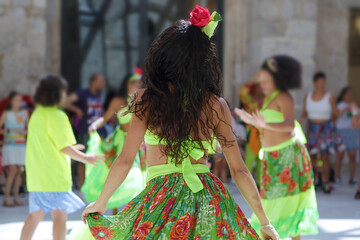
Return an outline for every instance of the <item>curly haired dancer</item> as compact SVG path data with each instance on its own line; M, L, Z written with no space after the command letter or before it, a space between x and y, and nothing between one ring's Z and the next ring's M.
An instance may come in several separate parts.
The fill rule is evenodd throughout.
M277 234L265 215L255 183L241 157L231 125L231 114L225 100L219 97L221 90L221 75L214 43L210 40L217 21L222 19L216 12L211 16L207 9L198 6L192 11L190 22L180 20L168 28L154 41L149 50L145 66L145 80L148 88L139 91L132 103L131 109L133 113L130 130L122 151L113 164L101 194L97 201L89 205L82 214L83 220L87 222L93 237L99 239L260 239L228 191L217 177L210 173L206 163L208 149L212 146L214 135L220 141L231 170L232 175L239 188L263 226L261 232L263 239L278 239ZM124 210L115 216L98 215L104 212L108 200L125 178L132 165L132 161L144 137L147 145L148 182L146 188L126 206Z
M273 225L278 232L281 238L291 237L295 240L299 240L301 234L316 234L318 230L316 222L318 217L316 198L313 183L313 176L310 157L304 145L306 140L302 132L300 124L295 121L294 104L294 100L287 90L300 87L301 81L301 66L298 61L290 57L282 55L278 55L271 58L266 59L262 65L259 73L260 85L265 95L265 98L261 113L258 112L251 115L243 110L236 109L237 114L247 123L259 128L262 146L259 156L262 164L260 192L265 211ZM260 229L261 221L257 216L253 216L251 222L255 229Z

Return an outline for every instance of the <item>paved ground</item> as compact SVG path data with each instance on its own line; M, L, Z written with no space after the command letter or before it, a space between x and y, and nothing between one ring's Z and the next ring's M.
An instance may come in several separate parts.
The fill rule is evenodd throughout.
M303 237L303 239L310 240L360 240L360 200L354 200L354 194L357 188L354 186L349 186L346 182L339 185L335 185L335 189L331 195L325 195L320 192L317 195L320 216L320 220L318 221L319 233L317 236L309 236ZM28 206L23 207L9 208L0 207L0 240L18 240L23 223L26 218L28 211ZM41 222L34 236L33 240L47 240L52 239L52 230L51 216L47 215L42 223ZM228 188L247 216L250 217L251 213L250 209L233 183L228 183ZM77 213L70 215L67 225L69 232L76 224L81 224L80 220L81 211L77 212ZM26 203L26 196L22 196L22 200ZM346 168L345 170L344 175L346 174Z

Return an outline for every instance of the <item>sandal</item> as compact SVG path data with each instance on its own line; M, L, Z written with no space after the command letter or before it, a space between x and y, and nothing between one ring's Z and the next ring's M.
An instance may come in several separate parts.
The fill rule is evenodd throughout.
M2 205L5 207L12 207L17 206L13 203L15 202L9 202L9 200L5 200L5 198Z
M14 205L17 206L24 206L24 203L23 203L18 200L14 200Z
M360 199L360 191L357 191L355 195L355 199Z

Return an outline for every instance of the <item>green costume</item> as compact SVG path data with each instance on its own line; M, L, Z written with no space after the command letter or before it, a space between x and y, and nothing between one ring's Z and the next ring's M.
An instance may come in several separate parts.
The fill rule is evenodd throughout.
M106 162L95 165L86 164L86 176L84 184L81 190L83 193L87 202L91 202L96 201L101 192L108 174L110 166L117 156L121 153L127 134L118 126L114 132L106 139L102 141L99 135L95 132L91 133L88 145L88 153L104 154L106 158ZM145 185L145 171L141 170L139 153L137 154L129 173L121 186L116 191L110 199L106 208L117 208L129 202L134 197L144 189ZM130 123L131 119L131 114L123 114L127 107L117 114L120 125Z
M91 239L90 234L97 239L211 239L260 239L228 191L219 179L211 173L205 164L192 164L190 158L197 160L204 157L205 151L211 149L210 142L202 140L203 150L198 142L190 140L184 143L184 147L189 147L189 156L183 159L182 164L176 165L169 160L167 164L152 166L147 169L147 187L136 197L130 201L123 211L119 212L116 216L106 216L95 214L89 215L87 219L89 228L77 230L77 234L88 237L83 239ZM167 144L160 141L158 137L148 130L145 135L145 144L150 145ZM76 239L76 233L69 239Z
M315 193L313 183L313 176L311 162L309 155L304 144L306 140L302 132L300 124L296 122L294 130L295 133L293 138L278 145L271 147L261 149L259 155L262 166L261 176L260 193L265 211L271 223L275 228L279 234L280 238L293 237L300 235L311 234L317 234L318 231L316 222L319 216L318 213ZM283 113L266 108L269 104L280 92L276 90L271 96L266 98L262 111L264 118L267 123L280 123L284 121ZM251 222L255 229L260 229L260 225L259 221L255 215L252 215Z

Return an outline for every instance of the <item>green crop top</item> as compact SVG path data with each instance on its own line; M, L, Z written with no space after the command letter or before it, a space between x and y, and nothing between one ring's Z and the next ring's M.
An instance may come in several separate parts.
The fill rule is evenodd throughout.
M265 97L264 103L262 108L261 111L266 123L279 123L284 121L284 117L282 113L278 111L270 109L267 109L268 106L280 92L279 90L275 90L270 96Z
M158 176L164 175L177 172L178 173L182 173L184 179L186 183L189 187L194 193L199 191L203 189L203 185L201 181L197 175L197 173L208 173L209 169L206 165L202 164L192 164L190 158L191 157L196 160L198 160L204 156L205 150L200 149L200 144L195 141L191 141L191 145L190 149L189 156L184 159L181 165L176 165L170 161L168 157L168 164L157 165L148 168L148 174L147 179L148 181ZM151 145L166 145L166 142L164 140L160 141L159 137L147 129L144 139L146 144ZM211 145L209 141L201 141L205 149L210 149Z
M117 112L117 117L120 124L126 124L131 122L132 113L128 113L124 115L123 114L130 109L128 108L130 107L126 106L119 110L118 114ZM130 100L129 96L127 99L127 102L131 101Z
M264 103L261 112L264 118L266 123L280 123L285 121L284 117L282 113L278 111L270 109L266 109L271 102L280 92L279 90L275 90L270 96L265 97ZM307 141L305 135L302 130L302 128L299 122L295 120L294 125L295 123L293 135L294 134L293 140L299 140L302 144L306 144Z

